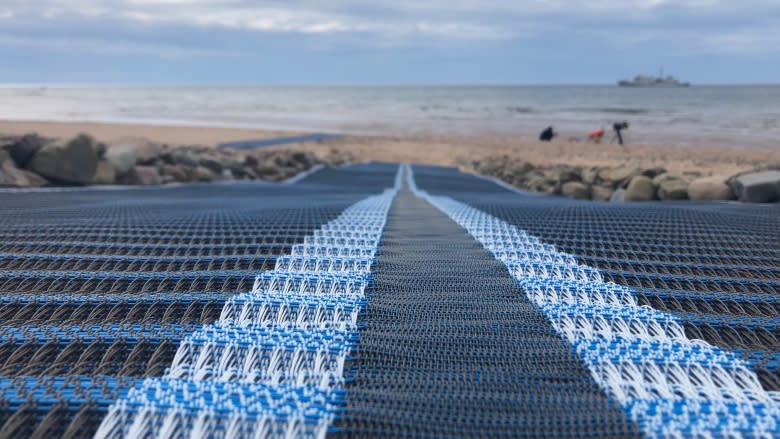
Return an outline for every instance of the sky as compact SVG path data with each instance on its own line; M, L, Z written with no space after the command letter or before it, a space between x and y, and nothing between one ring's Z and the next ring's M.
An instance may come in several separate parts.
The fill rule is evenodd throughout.
M774 0L239 0L0 0L0 83L344 85L443 84L605 84L640 73L656 73L660 69L695 83L780 83L780 1Z

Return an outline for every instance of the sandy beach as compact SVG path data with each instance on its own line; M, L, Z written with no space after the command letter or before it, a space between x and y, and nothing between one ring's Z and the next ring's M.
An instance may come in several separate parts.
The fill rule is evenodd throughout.
M18 121L0 120L0 134L13 135L19 135L33 133L48 137L58 137L69 138L81 133L87 133L102 142L110 143L125 137L143 137L159 143L172 145L215 145L225 142L258 138L269 138L296 134L295 132L275 131L252 129L172 125L146 125L126 123L66 122L42 121Z
M505 155L538 165L603 166L629 165L647 168L663 167L676 174L695 171L705 175L729 175L769 164L780 164L780 151L745 150L744 145L734 149L710 147L636 146L622 146L611 144L593 144L561 140L549 143L501 138L415 137L400 137L382 136L366 137L351 136L322 143L296 144L272 147L272 149L307 149L319 154L326 154L333 148L350 153L359 161L377 160L382 161L420 163L453 166L464 166L474 160ZM172 145L200 145L213 146L223 142L252 139L264 139L299 134L295 132L251 129L125 124L49 122L43 121L0 121L0 134L16 135L33 132L46 136L59 137L71 137L81 132L88 133L100 141L110 143L124 137L143 137L156 142Z

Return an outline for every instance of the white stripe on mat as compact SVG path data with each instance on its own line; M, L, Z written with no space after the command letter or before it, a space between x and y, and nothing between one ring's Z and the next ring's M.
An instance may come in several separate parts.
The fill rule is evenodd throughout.
M238 295L227 301L218 322L204 327L189 335L180 345L164 377L148 379L111 406L94 437L102 439L137 438L324 438L342 399L345 361L357 342L357 316L366 303L365 290L371 280L371 272L391 203L401 186L401 167L394 187L377 196L369 197L349 207L338 217L294 247L290 255L278 258L274 271L262 273L257 277L252 292Z
M417 188L410 167L407 174L409 186L417 196L424 198L450 217L505 264L523 291L547 315L556 331L569 342L590 371L593 378L607 394L621 405L631 420L637 423L648 437L780 437L780 392L765 392L749 365L732 353L701 341L688 339L681 324L672 315L638 305L633 290L604 280L598 269L579 264L574 256L557 251L555 247L502 220L447 197L432 196Z

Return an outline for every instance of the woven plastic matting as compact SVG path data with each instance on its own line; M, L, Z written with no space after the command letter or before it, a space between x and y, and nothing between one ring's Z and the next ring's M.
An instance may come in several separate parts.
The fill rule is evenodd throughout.
M650 436L777 436L780 393L780 278L780 209L775 205L747 205L735 203L658 202L621 204L585 202L511 192L490 181L443 168L415 167L414 181L421 192L505 263L525 295L540 306L561 336L569 340L600 386L624 407L629 416Z
M345 169L324 169L295 184L244 183L151 188L0 191L0 437L92 437L112 404L149 378L165 375L184 339L219 320L227 302L236 295L253 291L258 274L272 272L278 264L296 264L288 256L324 225L338 218L346 208L393 185L398 166L377 164L356 166ZM315 249L334 247L323 240ZM329 264L343 263L336 256Z
M239 183L148 188L0 190L0 437L137 438L441 437L780 437L780 209L776 206L727 203L592 203L514 192L491 181L446 168L376 163L318 170L293 184Z

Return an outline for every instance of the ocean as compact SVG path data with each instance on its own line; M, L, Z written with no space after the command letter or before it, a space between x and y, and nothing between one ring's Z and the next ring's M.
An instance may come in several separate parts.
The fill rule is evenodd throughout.
M724 146L749 149L775 149L780 147L780 85L755 86L699 86L665 89L622 88L615 86L482 86L326 87L84 86L0 85L0 119L23 120L116 122L129 123L201 125L352 134L464 136L533 139L547 126L551 125L566 139L581 140L589 131L603 126L608 129L616 122L628 120L630 127L626 134L629 143L687 146Z

